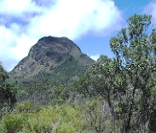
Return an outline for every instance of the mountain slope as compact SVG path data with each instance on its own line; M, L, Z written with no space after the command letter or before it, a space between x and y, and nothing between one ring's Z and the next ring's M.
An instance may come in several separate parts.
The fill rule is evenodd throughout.
M39 40L34 46L32 46L28 54L28 56L21 60L10 73L10 77L14 80L18 81L20 85L24 82L32 83L32 82L38 84L49 83L53 85L54 84L66 84L70 83L78 77L83 75L87 68L95 62L85 54L83 54L78 46L73 42L67 38L66 37L62 37L60 38L48 36L49 37L44 37L40 39Z

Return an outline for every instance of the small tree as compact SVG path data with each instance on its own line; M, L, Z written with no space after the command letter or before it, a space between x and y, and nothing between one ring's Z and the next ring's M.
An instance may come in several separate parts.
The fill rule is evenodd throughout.
M3 69L2 65L0 63L0 86L3 86L4 82L8 77L8 76L7 72Z
M2 109L5 104L9 105L11 108L12 106L16 101L15 92L13 88L13 86L6 82L6 78L7 79L9 78L8 74L3 68L1 64L0 65L0 109ZM1 114L3 112L0 112L0 116Z
M101 56L96 63L92 65L92 66L87 72L85 76L85 82L87 82L88 86L83 88L81 83L81 89L88 89L83 92L88 92L93 89L107 101L110 108L113 119L119 120L121 123L121 133L127 133L132 131L139 132L142 127L146 127L148 121L150 123L148 127L153 130L151 125L156 120L150 119L150 116L155 116L156 112L154 95L156 88L156 30L154 29L150 32L151 16L147 15L134 15L127 20L128 26L127 28L123 28L117 35L118 36L110 38L110 45L112 50L115 55L114 59L110 59L106 56Z

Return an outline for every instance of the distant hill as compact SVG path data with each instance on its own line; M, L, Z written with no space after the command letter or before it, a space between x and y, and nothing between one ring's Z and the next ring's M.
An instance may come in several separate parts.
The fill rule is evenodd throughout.
M39 40L34 46L32 46L28 54L28 56L21 60L10 73L10 78L14 81L16 81L18 85L25 86L32 86L37 85L35 86L43 85L43 83L48 85L67 84L72 82L76 79L84 74L87 68L89 68L94 62L91 58L81 52L80 48L72 41L65 37L60 37L62 38L47 36L49 37L44 37L40 39Z

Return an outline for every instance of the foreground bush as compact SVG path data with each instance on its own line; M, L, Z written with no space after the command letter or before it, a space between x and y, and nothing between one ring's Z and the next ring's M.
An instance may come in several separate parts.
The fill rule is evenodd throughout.
M41 107L37 106L39 107L35 107L33 112L31 104L26 102L27 103L22 103L17 105L13 112L4 116L0 122L0 131L4 133L53 133L51 132L58 133L74 133L87 132L87 127L85 119L81 113L81 111L79 107L74 105L65 105L57 106ZM37 108L37 112L36 109L36 108Z

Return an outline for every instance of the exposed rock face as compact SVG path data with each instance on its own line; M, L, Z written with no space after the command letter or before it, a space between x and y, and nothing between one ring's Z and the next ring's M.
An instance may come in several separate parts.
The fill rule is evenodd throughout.
M34 46L32 46L28 54L28 56L21 60L15 67L11 72L10 74L12 78L27 79L31 79L36 80L40 78L42 72L42 76L44 72L44 77L45 79L47 75L55 77L63 76L67 77L67 74L69 79L70 79L76 76L79 76L84 73L84 72L94 61L86 55L82 53L79 47L66 37L56 38L58 37L54 37L48 36L50 37L44 37L39 40ZM65 70L69 70L66 73ZM49 76L48 79L49 81Z

